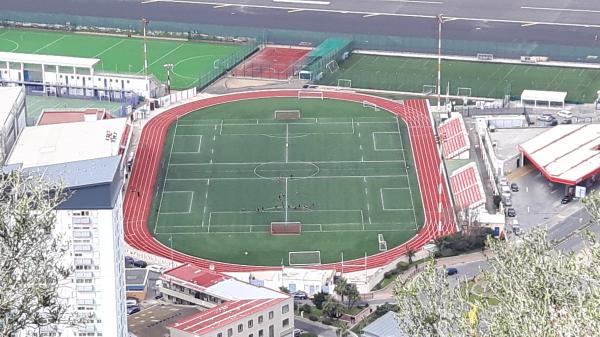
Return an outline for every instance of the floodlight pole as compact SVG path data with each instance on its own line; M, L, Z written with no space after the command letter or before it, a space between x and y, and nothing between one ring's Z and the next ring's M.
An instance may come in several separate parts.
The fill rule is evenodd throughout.
M441 108L441 69L442 65L441 65L442 43L442 26L444 18L442 13L437 16L438 24L438 61L437 84L437 106L438 114Z
M169 63L170 64L164 64L163 66L167 71L167 94L170 94L171 88L171 82L170 78L171 70L173 69L174 65Z
M148 70L147 51L147 27L150 21L146 18L142 18L143 29L144 49L144 76L147 77L148 75Z

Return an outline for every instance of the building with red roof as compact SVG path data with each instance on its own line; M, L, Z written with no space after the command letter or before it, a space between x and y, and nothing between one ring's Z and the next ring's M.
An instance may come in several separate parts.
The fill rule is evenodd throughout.
M266 288L253 285L211 270L202 268L192 264L185 264L165 272L160 278L162 280L160 288L165 300L177 304L199 306L208 310L185 318L168 327L172 337L196 337L200 336L223 337L243 337L291 336L294 328L293 321L293 298L286 294Z
M83 109L55 110L43 110L36 124L37 125L45 125L67 123L102 120L112 118L112 116L103 109L93 108L87 108Z

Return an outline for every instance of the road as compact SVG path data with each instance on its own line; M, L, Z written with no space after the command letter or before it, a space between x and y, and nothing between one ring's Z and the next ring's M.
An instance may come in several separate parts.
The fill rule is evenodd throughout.
M256 28L255 32L265 29L285 29L321 32L435 38L437 34L436 14L444 13L448 19L444 26L444 35L447 39L540 44L558 44L600 47L600 2L593 0L505 0L501 1L463 0L234 0L199 1L195 0L153 0L141 2L132 0L102 0L102 7L97 0L1 0L0 10L27 11L135 19L146 17L153 21L161 21Z
M295 318L294 322L294 326L296 329L300 329L317 335L321 337L337 337L335 330L329 327L322 325L322 324L296 318Z

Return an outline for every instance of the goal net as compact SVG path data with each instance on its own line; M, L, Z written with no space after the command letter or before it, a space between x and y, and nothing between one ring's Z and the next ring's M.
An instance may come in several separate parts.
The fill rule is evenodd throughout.
M363 101L363 107L366 108L371 108L375 110L375 111L379 111L379 110L378 106L374 103L367 101Z
M305 90L301 90L299 91L298 92L298 99L303 99L307 98L311 99L319 99L323 100L324 99L324 95L322 91L315 91Z
M428 95L428 94L432 94L436 93L436 86L434 85L423 85L422 93Z
M494 55L493 54L479 53L477 55L477 59L479 60L486 61L490 61L494 59Z
M271 235L296 235L301 234L301 222L271 222L270 227Z
M387 243L384 239L383 234L378 234L378 241L379 251L387 251Z
M338 69L339 71L339 65L336 60L332 60L326 64L326 68L332 73L335 73Z
M289 266L298 266L317 265L321 264L321 260L320 251L290 251L288 256Z
M338 79L338 84L337 86L341 88L351 88L352 86L352 81L349 79Z
M274 119L277 120L298 120L301 118L301 114L300 110L275 110L274 113Z
M465 87L458 87L456 96L471 97L471 88Z

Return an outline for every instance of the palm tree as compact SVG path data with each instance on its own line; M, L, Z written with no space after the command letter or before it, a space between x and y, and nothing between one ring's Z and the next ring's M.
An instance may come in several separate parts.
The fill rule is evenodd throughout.
M344 296L345 296L347 292L348 284L346 279L342 277L341 277L336 280L335 285L334 292L340 296L341 298L341 302L344 303Z
M342 314L343 306L340 302L335 299L331 297L327 299L327 300L323 305L323 307L322 312L329 317L338 319Z

